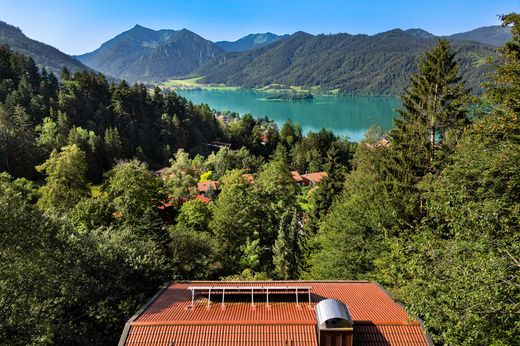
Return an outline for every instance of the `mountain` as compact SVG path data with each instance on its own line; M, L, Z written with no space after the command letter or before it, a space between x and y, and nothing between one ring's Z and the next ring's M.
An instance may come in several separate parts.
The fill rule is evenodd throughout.
M185 76L208 60L224 53L224 50L213 43L186 29L178 30L160 30L156 31L138 25L102 44L101 47L92 52L75 57L85 64L97 70L115 77L132 81L142 81L163 80L174 77Z
M418 28L413 28L411 29L405 30L405 32L417 38L432 38L436 36L422 29Z
M466 32L456 34L448 36L449 39L463 41L473 41L488 44L493 46L498 47L502 46L506 41L510 40L512 36L510 27L492 26L488 26L486 27L482 27Z
M27 56L30 56L40 68L44 67L58 76L60 75L62 67L66 67L69 71L74 72L84 70L90 70L90 68L86 66L79 61L53 47L35 40L31 39L24 35L22 31L18 28L1 21L0 22L0 44L8 45L11 49Z
M270 44L277 41L285 39L289 37L289 35L278 35L268 32L266 33L250 34L236 41L231 42L229 41L221 41L215 42L215 44L226 51L231 52L236 52L249 50L259 48Z
M258 49L241 52L230 52L213 59L193 73L204 76L202 83L219 83L247 87L258 87L274 84L279 84L319 88L327 90L336 89L340 92L362 94L400 94L409 81L409 74L415 71L417 59L424 51L435 44L436 38L420 38L399 29L389 31L371 36L342 34L314 36L303 32L297 32L286 39ZM476 42L454 41L453 45L457 52L463 76L474 90L478 91L480 84L487 72L488 67L484 63L489 56L495 54L493 47Z

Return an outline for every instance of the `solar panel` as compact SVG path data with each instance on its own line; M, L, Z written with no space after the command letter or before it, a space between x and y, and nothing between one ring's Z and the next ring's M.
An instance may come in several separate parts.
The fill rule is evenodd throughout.
M251 304L254 308L254 297L255 293L259 293L266 294L267 299L266 302L266 306L269 307L269 291L273 292L274 290L277 294L284 293L294 293L296 298L296 304L299 305L299 300L298 293L307 293L309 306L311 305L311 294L312 286L191 286L187 288L192 294L192 299L189 308L194 307L195 299L195 291L208 292L208 308L211 303L211 293L217 291L221 291L222 297L221 307L225 307L225 292L251 292Z

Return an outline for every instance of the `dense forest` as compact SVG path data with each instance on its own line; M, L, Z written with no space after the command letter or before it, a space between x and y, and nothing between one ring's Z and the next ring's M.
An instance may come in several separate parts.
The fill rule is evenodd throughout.
M202 83L220 83L251 88L275 84L311 87L323 92L335 89L338 93L382 95L399 95L408 84L408 76L416 71L416 62L421 53L435 44L437 38L421 38L399 29L396 29L370 36L366 35L336 34L332 35L318 35L314 36L304 32L297 32L287 38L265 47L243 52L231 52L215 57L191 74L203 76ZM465 41L453 41L454 48L457 52L457 59L467 86L475 93L481 93L480 83L489 71L488 67L485 63L486 59L494 55L494 47L482 43Z
M289 121L280 128L267 119L230 115L223 122L205 105L196 106L175 94L124 83L109 83L101 73L62 71L60 82L52 73L38 69L32 60L1 46L0 52L0 188L0 345L115 345L126 320L166 281L185 279L366 279L378 281L404 303L409 312L424 319L427 330L437 345L515 345L520 331L520 229L520 14L503 16L504 25L512 26L513 39L501 48L482 97L471 96L461 76L456 52L447 40L441 40L423 54L404 94L395 126L386 134L374 127L359 144L325 130L303 134L300 126ZM304 187L294 183L291 171L328 173L319 184ZM217 181L219 186L200 195L196 184ZM215 143L227 144L217 151Z

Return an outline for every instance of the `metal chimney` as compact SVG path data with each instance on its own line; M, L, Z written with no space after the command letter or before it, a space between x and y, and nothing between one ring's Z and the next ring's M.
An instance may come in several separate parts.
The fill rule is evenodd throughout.
M319 346L353 346L353 320L347 307L340 301L333 299L327 299L320 302L316 306L317 334Z

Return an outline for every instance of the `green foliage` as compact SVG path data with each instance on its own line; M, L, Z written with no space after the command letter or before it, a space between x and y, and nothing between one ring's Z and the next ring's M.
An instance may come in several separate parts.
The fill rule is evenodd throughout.
M48 160L41 165L36 167L38 171L43 172L47 175L46 180L46 184L40 188L41 197L38 202L39 206L43 209L60 213L65 213L72 209L80 199L87 196L88 192L87 184L85 176L87 170L87 166L84 152L79 149L76 145L62 147L61 151L53 150Z
M175 158L170 161L171 166L166 173L167 177L165 183L169 196L177 199L181 199L195 195L197 190L196 189L198 181L202 171L202 158L199 156L195 157L193 160L189 158L189 154L182 149L179 149L175 155Z
M211 211L209 207L203 202L196 199L192 199L182 204L178 214L177 219L178 224L182 224L191 230L199 232L206 232L209 230L208 227L209 220L211 219Z
M275 267L274 271L276 276L280 279L285 280L298 278L298 268L301 258L300 242L299 239L302 232L301 222L298 218L298 214L297 210L288 210L282 217L278 231L278 236L273 247L273 263Z
M239 269L239 263L242 256L241 250L255 230L252 226L252 222L253 206L250 201L249 196L250 185L244 179L240 170L230 170L222 179L222 188L218 198L211 206L213 217L210 222L209 226L219 246L218 257L222 264L222 270L225 276L236 273Z
M214 179L219 179L226 174L227 171L234 169L248 170L255 171L259 168L262 162L262 159L252 155L246 147L242 147L238 150L220 149L218 152L210 154L207 158L205 165L207 169L212 171Z
M114 209L123 222L134 225L153 222L157 215L154 207L157 205L161 197L160 193L161 181L149 171L147 165L137 160L118 163L107 175L107 180L104 185L102 190L113 205Z
M459 69L448 41L439 39L436 46L425 53L418 64L419 72L411 76L411 85L402 96L403 108L398 110L399 117L394 120L395 126L390 132L391 143L395 162L389 166L396 178L406 185L416 184L426 173L433 173L438 167L442 161L442 154L448 152L452 148L461 129L467 122L467 113L464 103L464 99L467 93L460 82Z
M99 345L114 344L127 317L133 314L145 298L156 290L157 285L164 280L165 262L156 244L149 240L138 237L127 229L102 229L83 234L75 232L65 220L52 218L33 206L8 176L2 175L0 179L0 288L0 301L4 308L0 310L0 344L19 345L80 345L84 344Z
M16 176L25 176L30 177L34 176L34 170L33 168L39 157L35 147L34 141L35 137L33 126L23 107L18 105L13 107L5 106L0 103L0 171L7 171Z
M204 77L200 82L232 85L246 87L261 87L273 84L294 85L310 88L318 86L324 91L338 89L341 93L383 95L399 95L408 85L408 76L416 71L416 61L422 52L430 48L434 43L435 38L419 38L399 29L395 29L372 36L342 34L313 36L303 32L297 32L285 39L265 48L236 53L228 53L217 57L194 72ZM489 67L479 62L495 54L493 47L480 43L454 40L453 44L458 54L463 76L473 91L481 92L480 83L489 71Z
M179 280L187 279L194 280L204 280L212 277L213 272L217 269L216 258L216 251L218 247L211 235L207 232L190 229L186 224L181 222L170 228L170 232L172 252L172 264L173 278Z

